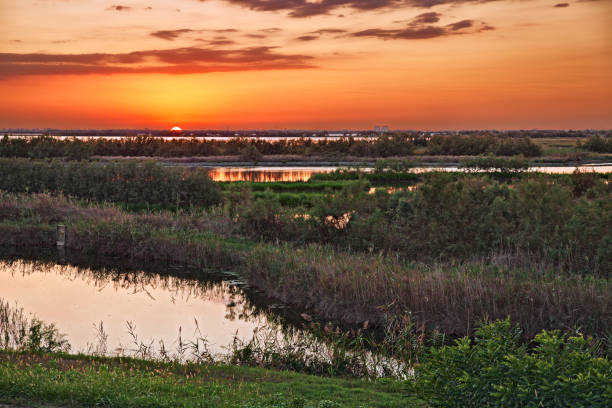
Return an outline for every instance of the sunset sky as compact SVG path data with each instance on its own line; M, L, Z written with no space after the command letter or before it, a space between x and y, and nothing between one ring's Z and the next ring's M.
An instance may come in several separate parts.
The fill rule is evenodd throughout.
M612 128L612 1L544 0L481 1L445 0L0 0L0 128L16 127L65 128L169 128L175 125L190 129L217 128L248 129L369 129L376 125L389 125L392 129L561 128Z

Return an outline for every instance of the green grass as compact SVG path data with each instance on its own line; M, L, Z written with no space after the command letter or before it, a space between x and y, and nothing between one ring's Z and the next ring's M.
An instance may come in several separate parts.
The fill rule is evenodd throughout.
M123 358L104 358L79 355L20 353L0 350L0 402L8 403L47 404L84 407L216 407L259 408L310 407L411 407L420 405L402 382L388 379L373 381L318 377L286 372L233 366L166 363Z

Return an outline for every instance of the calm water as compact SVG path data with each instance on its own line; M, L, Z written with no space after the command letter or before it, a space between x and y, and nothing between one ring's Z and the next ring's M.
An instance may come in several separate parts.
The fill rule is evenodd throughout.
M273 182L277 181L284 182L291 182L306 181L310 179L312 175L320 173L328 173L340 168L334 166L304 167L294 166L264 167L246 167L211 167L209 173L210 177L216 181L222 181L226 182L233 181ZM607 173L612 172L612 163L605 163L600 165L562 166L543 166L530 168L530 171L535 171L554 174L568 174L573 172L577 168L586 171L592 171L600 173ZM412 171L418 173L434 171L463 171L455 166L453 167L427 167L413 168ZM365 168L364 171L371 171L371 168Z
M73 351L91 351L97 341L97 331L94 326L103 325L104 331L108 336L107 349L110 355L123 348L128 353L134 346L127 328L127 321L135 326L139 341L158 346L161 339L168 350L176 350L180 332L183 342L193 341L197 338L207 338L210 352L223 353L234 337L247 341L252 338L255 329L263 327L280 327L270 321L267 315L250 303L244 291L230 281L203 282L140 272L122 273L115 271L99 271L49 263L36 263L18 260L10 262L0 260L0 298L18 305L47 323L54 322L61 332L66 334Z
M333 166L307 167L285 166L281 167L214 167L209 169L209 176L215 181L233 182L238 181L269 182L291 182L306 181L310 179L313 174L334 172L338 167Z

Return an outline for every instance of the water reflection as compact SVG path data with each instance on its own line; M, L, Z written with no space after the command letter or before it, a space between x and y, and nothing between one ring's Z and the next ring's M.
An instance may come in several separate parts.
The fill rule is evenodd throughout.
M243 181L260 182L297 182L309 180L313 174L326 173L334 171L336 167L328 167L226 167L210 168L209 175L214 181L229 182Z
M92 270L63 265L18 260L0 262L0 296L11 303L15 303L44 321L56 323L61 332L65 333L73 351L87 351L96 342L100 321L108 338L106 347L111 353L116 350L129 348L133 340L126 327L126 322L131 322L135 327L139 337L144 342L163 342L167 348L175 347L180 332L183 342L205 337L210 352L219 353L236 338L247 342L253 335L255 329L265 326L276 327L266 314L252 304L241 288L226 281L204 282L141 272L123 273L111 270Z
M215 181L228 182L245 181L258 182L293 182L308 181L314 174L325 173L329 173L342 168L333 166L303 167L288 166L270 167L248 167L211 167L209 170L210 177ZM575 171L577 168L583 171L602 173L608 173L612 172L612 165L608 163L598 165L562 166L536 166L529 169L530 172L539 172L551 174L569 174ZM421 173L437 171L451 172L466 171L453 165L449 167L417 167L410 170L415 173ZM373 170L372 168L362 168L361 171L369 172Z

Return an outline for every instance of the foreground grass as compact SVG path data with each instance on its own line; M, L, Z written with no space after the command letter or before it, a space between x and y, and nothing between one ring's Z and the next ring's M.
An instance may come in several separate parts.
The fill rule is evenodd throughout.
M262 408L301 407L404 407L419 406L418 400L408 392L406 386L399 381L387 380L372 381L317 377L293 373L235 366L166 363L123 358L107 358L60 354L46 354L0 351L0 403L38 403L65 406L94 407L100 406L127 407L226 407Z

